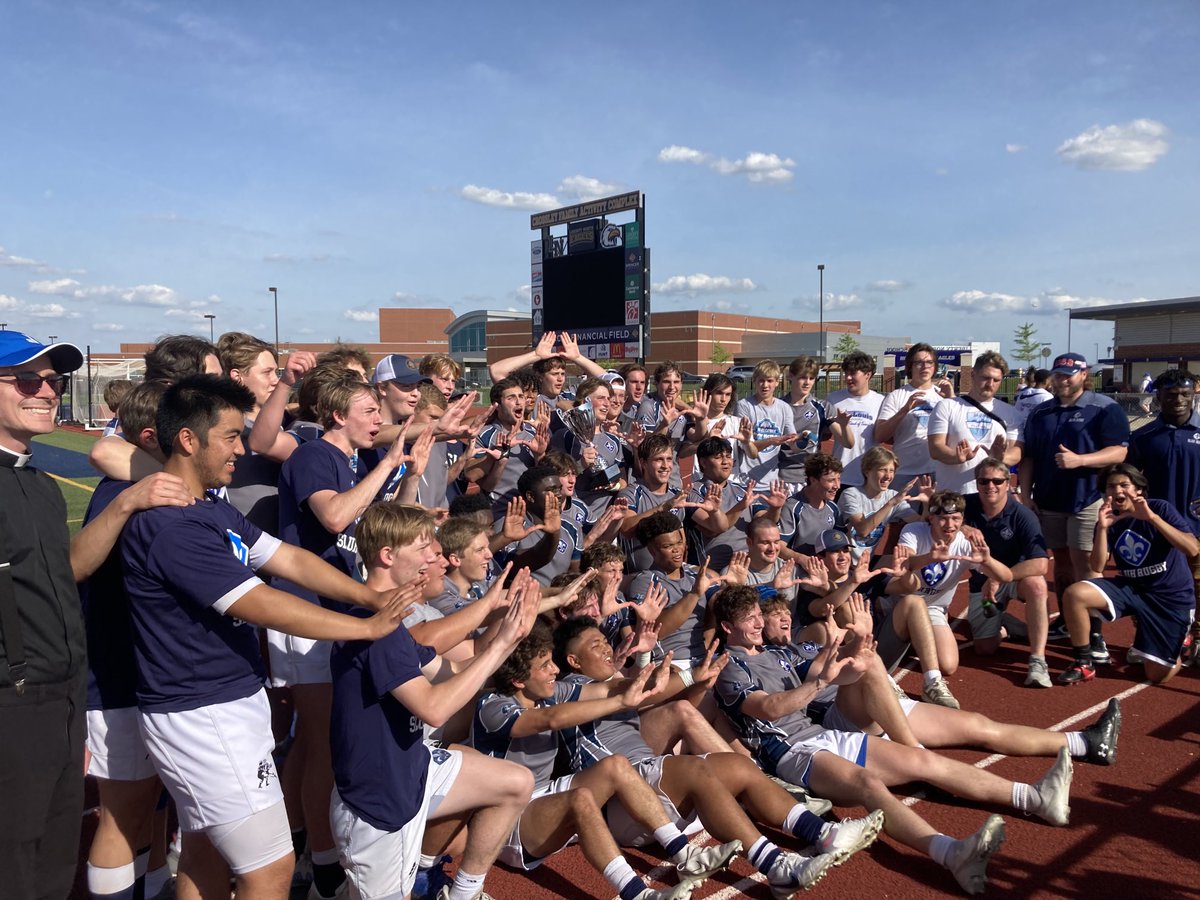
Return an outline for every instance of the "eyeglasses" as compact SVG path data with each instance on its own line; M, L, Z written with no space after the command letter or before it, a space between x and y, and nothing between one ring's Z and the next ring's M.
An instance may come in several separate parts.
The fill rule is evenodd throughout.
M961 513L962 509L959 508L956 503L951 503L944 505L931 505L930 512L935 515L948 515Z
M931 359L926 359L918 358L913 361L913 367L932 367L936 365L936 361Z
M18 391L25 396L36 396L40 391L43 383L49 385L56 395L61 396L68 382L68 375L56 374L49 376L42 376L35 373L16 373L16 374L0 376L5 379L13 379Z
M1009 482L1007 478L999 477L991 478L979 477L975 479L977 484L982 485L1001 486Z

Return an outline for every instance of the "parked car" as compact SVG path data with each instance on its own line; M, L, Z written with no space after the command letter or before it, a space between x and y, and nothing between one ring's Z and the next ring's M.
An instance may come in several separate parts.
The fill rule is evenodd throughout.
M686 385L693 384L702 384L707 380L706 376L684 371L680 372L682 383Z
M729 378L736 383L739 382L746 382L750 381L755 367L748 365L737 365L730 368L726 373Z

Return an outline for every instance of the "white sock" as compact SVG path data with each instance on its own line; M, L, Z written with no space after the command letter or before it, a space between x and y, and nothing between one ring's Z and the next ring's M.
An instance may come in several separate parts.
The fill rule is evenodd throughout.
M929 686L943 677L940 669L934 668L924 671L923 676L925 686Z
M1082 732L1068 732L1066 735L1068 752L1073 757L1084 757L1087 753L1087 744Z
M1012 796L1011 801L1014 808L1023 812L1030 812L1035 802L1036 793L1029 784L1014 782L1012 786Z
M467 873L460 867L456 875L447 900L473 900L482 890L486 874L472 875Z
M956 841L956 840L942 833L938 833L931 838L928 852L931 859L939 865L945 867L949 853Z
M638 877L624 856L619 855L606 865L603 871L603 877L620 893L630 881Z
M118 867L97 867L88 862L87 867L87 884L89 893L94 896L114 894L126 890L135 884L135 864L132 862Z

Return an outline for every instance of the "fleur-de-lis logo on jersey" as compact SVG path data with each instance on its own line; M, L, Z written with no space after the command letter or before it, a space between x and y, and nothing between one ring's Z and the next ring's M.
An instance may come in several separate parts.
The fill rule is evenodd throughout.
M1115 552L1122 560L1132 567L1138 567L1142 565L1150 551L1151 545L1149 541L1132 531L1126 530L1117 541Z

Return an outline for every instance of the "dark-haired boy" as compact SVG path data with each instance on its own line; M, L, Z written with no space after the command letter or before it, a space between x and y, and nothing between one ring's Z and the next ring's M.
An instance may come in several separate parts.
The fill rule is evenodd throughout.
M558 471L551 466L537 465L526 470L517 482L518 494L525 504L526 518L523 525L528 535L496 556L499 563L511 562L515 568L528 567L544 588L557 575L567 571L578 572L583 539L573 523L563 520L561 513L562 503L562 490Z

